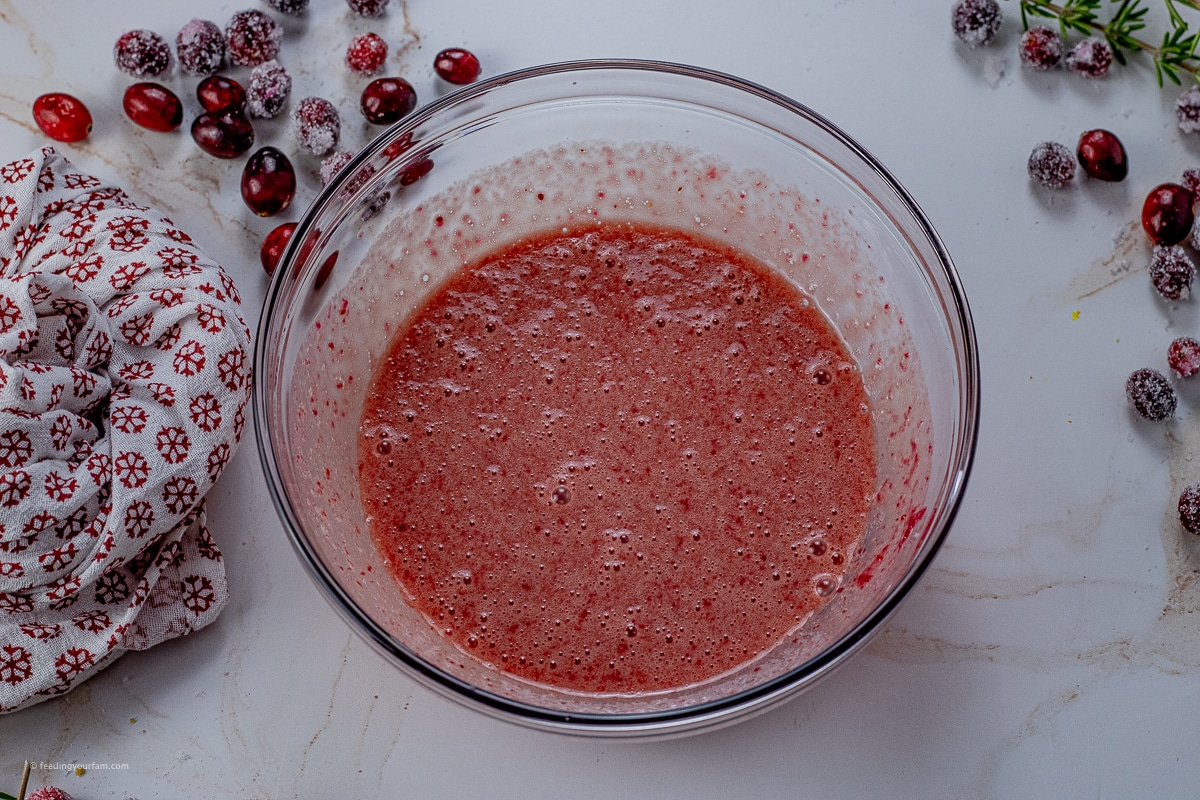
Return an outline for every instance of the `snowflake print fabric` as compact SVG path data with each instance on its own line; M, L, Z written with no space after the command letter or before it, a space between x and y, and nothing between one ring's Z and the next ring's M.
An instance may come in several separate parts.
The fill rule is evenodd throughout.
M80 172L51 148L0 168L0 713L13 711L67 691L126 651L143 649L203 627L216 618L228 595L221 554L206 529L203 498L228 462L242 431L249 392L249 331L241 315L239 295L231 279L163 215L133 203L121 190Z

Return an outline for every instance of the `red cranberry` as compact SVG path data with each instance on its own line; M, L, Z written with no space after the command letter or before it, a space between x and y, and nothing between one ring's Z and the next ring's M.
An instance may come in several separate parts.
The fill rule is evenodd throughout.
M379 72L385 64L388 53L388 46L383 38L372 32L368 32L356 36L352 39L347 49L345 60L347 67L354 73L365 76L373 75Z
M368 122L375 124L390 124L394 123L413 111L417 104L416 92L409 82L401 78L381 78L373 81L366 86L361 96L360 107L363 115Z
M370 17L377 17L382 15L388 4L388 0L346 0L352 11L361 16Z
M265 0L266 4L275 10L288 15L300 15L306 10L309 4L309 0Z
M214 75L202 80L196 90L198 102L207 111L217 111L230 107L240 109L246 105L246 93L243 87L237 82L224 76Z
M176 49L182 71L191 75L210 75L218 70L225 58L226 46L224 34L216 24L208 20L192 19L176 35Z
M1194 221L1193 204L1194 199L1191 193L1182 186L1172 183L1164 183L1151 190L1145 201L1142 212L1142 225L1154 244L1166 246L1174 245L1184 240L1190 232Z
M246 205L258 216L272 216L287 208L294 196L296 187L296 176L291 163L285 154L272 146L262 148L249 157L245 165L241 182L241 192Z
M57 141L69 143L81 141L89 135L92 129L92 118L86 106L79 99L64 93L49 93L37 97L32 106L34 120L43 133Z
M273 274L284 251L296 227L296 222L288 222L280 225L273 229L265 238L260 249L260 257L262 265L268 276Z
M1025 32L1020 41L1019 51L1022 62L1025 66L1038 71L1048 70L1058 65L1062 57L1063 51L1063 39L1059 32L1050 27L1042 26L1034 26Z
M126 114L136 125L159 132L168 132L176 130L183 121L183 108L180 99L170 90L156 83L142 82L131 85L124 93L123 105Z
M235 158L250 149L254 141L254 133L253 128L241 109L231 106L219 110L206 112L195 119L191 127L192 137L200 148L211 155L220 158Z
M1002 12L996 0L958 0L952 8L951 22L954 33L964 43L972 48L991 43L998 32L1002 21Z
M225 33L227 44L227 52L230 62L239 66L252 67L276 57L280 51L282 36L282 28L272 17L258 10L247 10L235 13L226 26Z
M409 186L415 183L432 171L435 165L433 161L427 157L422 157L402 170L399 175L398 181L401 186Z
M1194 534L1200 534L1200 483L1188 485L1181 494L1178 503L1178 511L1180 522L1186 530Z
M1167 356L1168 365L1180 378L1190 377L1200 371L1200 341L1190 337L1178 337L1172 341L1168 347Z
M55 786L50 785L38 788L26 795L25 800L74 800L72 796L67 792Z
M1083 132L1079 140L1076 153L1079 162L1087 174L1094 178L1106 181L1121 181L1128 175L1128 163L1125 151L1119 139L1109 131L1099 129Z
M1027 163L1028 172L1040 185L1052 189L1059 189L1075 178L1076 162L1068 148L1058 142L1042 142L1033 149Z
M118 69L134 77L151 77L160 75L168 71L171 63L171 53L169 45L163 37L153 31L145 30L133 30L120 35L114 47L114 61Z
M481 70L480 63L477 57L469 51L459 48L449 48L439 52L435 58L434 64L435 70L440 77L453 84L469 84L478 78Z
M320 291L330 277L338 259L340 251L334 251L324 261L314 277L312 287L314 291Z
M1163 421L1173 414L1177 405L1176 393L1167 380L1161 373L1149 368L1141 368L1131 373L1126 383L1126 396L1131 405L1140 416L1152 421Z

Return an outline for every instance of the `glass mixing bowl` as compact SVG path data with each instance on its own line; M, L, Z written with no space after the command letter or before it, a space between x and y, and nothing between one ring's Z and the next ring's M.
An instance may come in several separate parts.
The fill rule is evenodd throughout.
M668 63L604 60L542 66L479 82L422 108L378 138L337 175L301 219L267 293L256 344L254 414L259 451L273 501L304 565L349 625L410 676L448 697L502 718L559 732L628 737L669 734L713 727L771 707L825 677L876 633L933 560L961 501L975 446L979 397L977 351L967 302L947 252L920 208L881 164L827 120L784 96L727 75ZM453 645L407 602L373 545L359 495L357 450L360 412L373 371L404 319L460 266L525 236L594 221L632 221L676 228L734 246L764 263L811 296L839 332L856 360L869 394L878 461L876 491L860 553L851 558L838 591L805 625L747 664L700 684L647 693L580 693L514 678Z

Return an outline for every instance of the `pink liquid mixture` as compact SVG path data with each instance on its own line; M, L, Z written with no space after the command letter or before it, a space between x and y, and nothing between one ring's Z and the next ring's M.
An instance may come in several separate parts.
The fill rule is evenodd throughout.
M794 286L739 251L671 229L612 224L528 238L459 271L406 322L376 372L365 402L359 438L359 483L376 548L414 606L463 651L514 676L586 693L654 691L701 682L750 661L789 635L838 589L846 563L859 548L874 487L876 455L867 398L858 369L826 317Z

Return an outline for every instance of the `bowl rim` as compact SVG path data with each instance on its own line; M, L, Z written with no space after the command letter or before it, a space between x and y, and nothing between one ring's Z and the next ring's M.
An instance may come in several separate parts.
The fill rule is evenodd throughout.
M309 206L299 220L266 291L254 345L252 407L256 445L270 497L295 552L331 605L369 644L437 694L498 718L545 730L603 736L630 737L676 733L724 725L768 709L817 682L864 645L877 633L932 563L960 509L977 448L980 410L980 381L977 339L965 291L946 247L919 205L885 166L839 127L803 104L759 84L716 70L666 61L635 59L589 59L556 62L512 71L473 83L434 100L383 131L342 169ZM279 472L270 430L267 340L292 263L305 255L302 243L330 205L346 206L345 187L358 168L383 151L391 143L445 111L507 85L540 77L596 71L663 74L714 83L777 105L823 130L879 178L899 201L934 254L948 288L947 318L953 338L961 337L959 412L964 422L953 447L958 449L941 493L941 524L929 536L914 560L883 601L824 651L773 679L726 697L670 710L611 714L565 712L509 699L462 680L425 661L386 632L349 597L313 548L292 509ZM419 146L405 152L406 156L422 150Z

